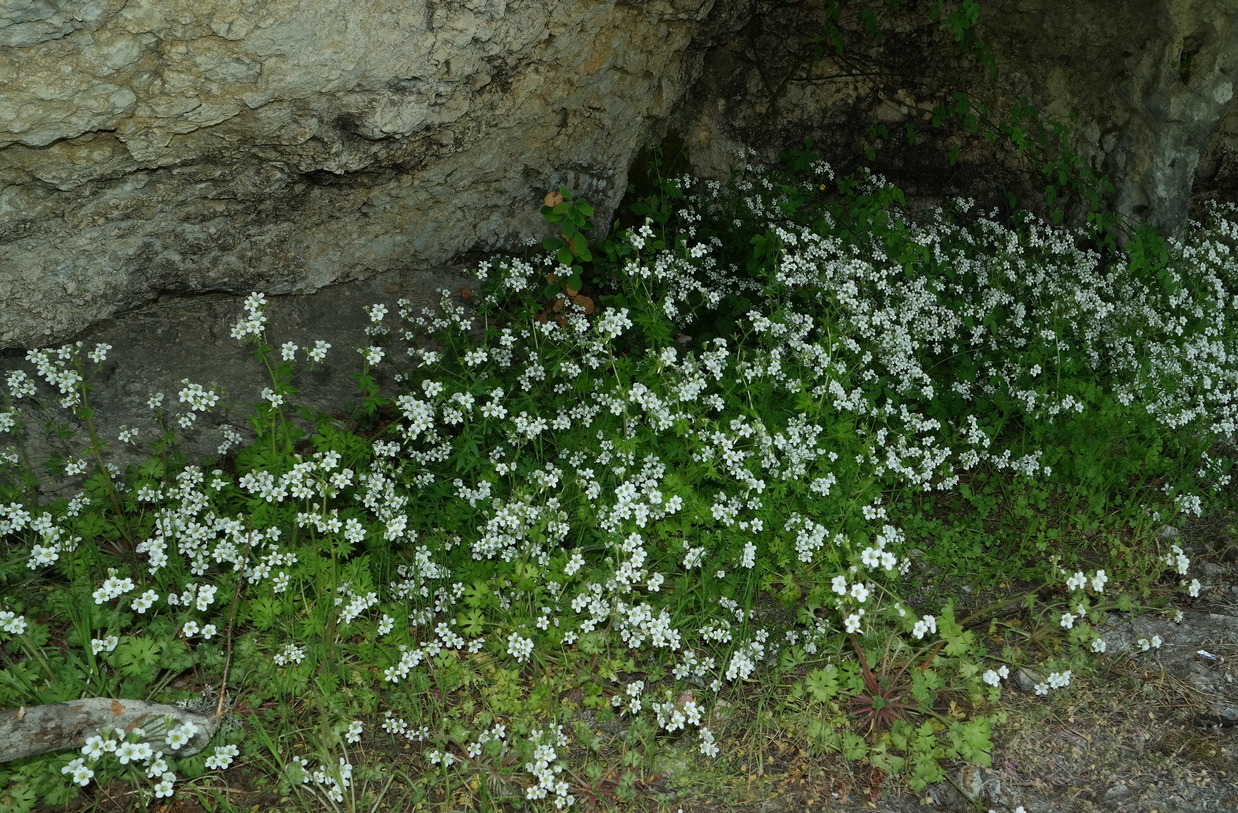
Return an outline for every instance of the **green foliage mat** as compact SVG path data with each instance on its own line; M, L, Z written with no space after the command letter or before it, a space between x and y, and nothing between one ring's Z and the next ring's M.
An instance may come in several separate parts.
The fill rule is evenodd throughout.
M1045 675L1035 693L1065 692L1105 646L1102 624L1112 612L1173 608L1199 591L1186 554L1155 531L1188 515L1228 510L1235 416L1233 211L1218 207L1181 243L1138 232L1125 252L1093 250L1091 237L1023 217L1011 224L962 200L918 220L903 212L903 193L868 172L841 178L806 152L795 152L781 171L744 170L729 186L670 179L626 214L634 228L589 247L590 206L564 189L546 199L547 252L482 262L476 287L424 314L403 303L371 306L351 423L297 413L298 377L329 358L327 346L278 345L261 294L249 297L234 332L272 375L247 432L226 436L218 462L184 465L174 432L219 406L220 393L188 381L174 403L151 398L162 427L148 462L123 471L108 462L116 441L96 434L88 378L109 348L32 351L33 374L10 373L0 427L10 438L0 497L0 705L18 707L94 695L204 703L228 715L212 748L194 757L136 745L133 733L101 731L88 747L0 766L0 808L27 811L122 781L143 799L177 795L227 810L229 776L307 809L506 809L674 805L651 789L652 768L669 753L726 772L735 740L778 728L814 754L834 753L918 789L942 780L951 761L987 764L1006 680L1021 665ZM49 479L26 457L23 437L49 412L66 431Z

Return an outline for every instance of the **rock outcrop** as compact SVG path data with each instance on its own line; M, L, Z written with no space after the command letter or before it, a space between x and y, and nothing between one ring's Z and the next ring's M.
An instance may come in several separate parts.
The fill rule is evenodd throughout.
M625 190L627 164L694 81L708 37L740 20L751 0L283 0L128 2L124 0L14 0L0 9L0 294L0 348L56 342L90 323L165 295L221 291L308 292L334 282L404 267L431 268L465 252L510 247L531 236L545 237L538 210L544 192L561 184L592 199L604 224Z
M1030 140L1037 126L1053 141L1052 121L1067 125L1069 147L1090 169L1114 182L1111 204L1122 214L1173 231L1185 221L1196 177L1201 175L1209 193L1233 199L1238 177L1238 116L1234 112L1234 84L1238 69L1238 8L1232 0L1151 0L1141 3L1063 3L1048 0L980 1L974 32L987 48L989 65L976 50L956 47L955 30L933 19L926 4L826 4L766 2L743 29L710 52L700 83L676 119L699 173L725 172L736 146L754 146L763 161L810 138L826 157L843 168L866 159L899 183L923 195L967 194L989 204L1004 204L1010 192L1025 206L1035 206L1034 192L1049 182L1042 155L1016 150L1008 137L1017 122ZM1041 123L1011 115L1021 107L1042 113ZM967 3L945 3L944 12L961 10Z
M717 178L730 171L738 147L756 147L764 160L811 137L825 156L844 168L871 153L878 168L919 195L967 194L991 205L1014 196L1027 206L1042 181L1042 160L982 137L986 130L1009 133L1011 111L1025 98L1051 118L1072 123L1074 149L1093 169L1114 179L1117 209L1172 230L1184 220L1196 175L1204 175L1212 194L1238 183L1238 118L1232 115L1238 43L1232 0L1151 0L1147 3L982 2L976 31L990 47L996 78L919 4L807 3L788 0L204 0L8 0L0 15L0 348L52 344L103 318L171 296L213 292L301 293L387 271L434 269L467 252L513 248L529 237L547 236L537 208L545 191L563 184L594 202L603 229L625 190L628 168L641 147L673 130L683 137L697 173ZM882 34L836 51L833 27ZM955 90L987 105L986 119L959 104ZM933 127L942 107L952 109L945 128ZM963 3L942 6L948 12L977 8Z

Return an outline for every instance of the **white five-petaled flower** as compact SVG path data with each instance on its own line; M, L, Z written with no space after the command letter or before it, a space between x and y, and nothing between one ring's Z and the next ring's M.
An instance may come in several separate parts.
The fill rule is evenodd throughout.
M915 639L922 639L926 635L932 633L936 634L937 626L935 616L930 615L926 615L917 621L913 627L912 634Z
M199 729L197 725L190 721L186 721L182 725L175 727L168 731L165 737L165 741L172 750L176 750L188 743L197 734Z
M166 772L162 774L160 781L153 786L154 796L157 798L166 798L171 796L173 792L173 788L176 778L174 773L170 772Z
M230 744L216 747L213 754L205 760L205 767L214 770L222 770L228 768L231 764L233 760L239 753L239 747L233 744Z
M27 624L26 618L11 611L0 611L0 629L7 633L15 635L19 635L25 632Z
M88 766L82 758L76 758L61 768L61 773L69 775L72 781L77 784L84 787L89 784L90 780L94 777L94 771Z

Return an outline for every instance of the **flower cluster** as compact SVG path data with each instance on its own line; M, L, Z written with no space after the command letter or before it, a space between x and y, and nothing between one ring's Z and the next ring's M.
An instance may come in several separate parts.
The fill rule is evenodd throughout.
M156 681L166 661L182 669L236 655L260 700L320 702L340 746L359 743L364 727L345 699L360 696L392 703L381 728L419 746L434 771L525 769L527 798L562 808L574 804L561 698L575 692L528 692L523 680L590 674L586 703L712 757L726 746L707 724L718 700L753 682L794 683L840 718L883 682L865 683L878 661L916 663L914 701L930 708L945 683L960 696L996 696L1015 666L958 623L938 586L972 578L1037 582L1055 593L1044 626L1082 652L1106 650L1094 627L1125 581L1169 568L1187 596L1203 591L1181 546L1127 539L1139 563L1103 548L1077 555L1050 535L1049 514L1072 514L1096 537L1090 504L1110 506L1111 476L1147 502L1133 519L1194 516L1213 494L1200 481L1227 482L1228 464L1201 451L1238 425L1235 325L1219 302L1234 302L1238 263L1220 241L1198 233L1166 249L1199 273L1119 273L1077 236L1030 221L1016 227L960 207L914 221L892 208L888 186L869 175L835 191L854 211L815 191L834 175L815 165L810 180L741 179L741 198L724 200L715 186L616 242L598 300L544 287L560 271L556 258L487 260L469 310L445 293L440 309L373 304L355 355L364 402L349 421L298 412L296 362L325 360L328 342L268 344L265 296L250 294L233 333L273 370L251 423L258 442L224 425L218 465L185 465L163 439L159 456L125 474L72 439L53 469L88 480L47 506L26 500L0 504L0 530L27 564L24 577L65 579L93 613L74 623L103 680ZM111 348L73 346L29 355L37 376L11 371L0 431L15 439L4 460L21 459L18 441L43 382L82 420L89 420L82 357L101 364ZM85 786L102 756L145 766L159 796L169 795L176 777L154 745L99 735L63 773ZM305 793L341 805L354 784L353 763L333 754L318 763L276 755ZM875 703L871 738L820 729L813 736L848 753L901 749ZM0 631L17 637L59 605L30 590L0 613ZM182 427L220 403L216 390L182 380ZM1112 452L1117 446L1166 449L1168 434L1183 448L1137 466ZM166 732L167 753L180 751L198 733L188 723ZM224 770L240 755L236 746L219 745L204 766ZM1038 695L1070 685L1072 671L1055 671L1035 686ZM121 442L165 435L127 424ZM824 664L803 681L784 680L806 664ZM167 633L158 643L138 634L148 627ZM162 422L165 396L148 401ZM348 685L373 673L376 688ZM508 748L520 757L486 763Z

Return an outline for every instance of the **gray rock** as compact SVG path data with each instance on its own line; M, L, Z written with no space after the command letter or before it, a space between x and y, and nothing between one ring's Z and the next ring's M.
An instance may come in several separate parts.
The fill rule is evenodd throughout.
M147 406L151 396L162 393L162 412L177 438L175 449L189 462L198 463L216 457L225 425L235 428L248 442L254 437L248 422L264 388L272 386L266 367L252 355L252 346L231 337L231 329L246 311L240 298L222 293L195 297L169 298L120 318L99 323L77 337L87 352L100 342L112 347L105 362L84 364L97 435L106 446L105 459L121 468L145 462L164 430L157 412ZM365 331L372 324L365 308L374 304L387 304L388 348L398 346L397 300L405 299L414 315L441 302L440 289L454 291L473 280L453 268L432 275L386 273L365 280L341 284L311 296L271 297L265 311L268 318L268 337L279 360L279 347L287 341L298 345L296 395L289 399L287 414L294 417L301 408L340 419L359 401L353 376L362 369L358 350L375 343ZM57 405L59 394L41 381L37 397L17 399L18 420L26 426L24 449L36 471L54 455L90 459L88 434L83 424ZM178 428L177 419L190 410L177 399L187 380L220 393L219 405L200 416L189 429ZM81 486L81 477L47 477L38 486L46 493L75 493ZM13 369L38 378L24 354L11 352L0 360L0 382ZM308 365L305 351L319 339L331 345L324 365ZM117 439L123 426L138 430L136 441L126 446ZM65 439L41 430L49 422L69 429ZM15 449L14 437L0 434L0 450Z
M0 77L9 77L0 100L0 348L57 342L88 325L166 295L229 292L309 293L332 283L399 269L429 269L465 252L514 247L528 237L545 237L539 209L543 193L563 184L594 202L603 230L626 187L627 165L692 84L710 39L751 8L751 0L420 0L395 4L373 0L295 0L286 3L183 0L155 3L17 1L0 14Z
M990 108L971 107L980 131L1007 126L1020 100L1030 100L1048 119L1070 124L1068 145L1083 167L1111 177L1116 187L1112 202L1121 213L1173 231L1184 224L1197 174L1203 172L1211 190L1231 199L1238 175L1238 116L1234 111L1234 76L1238 74L1238 28L1232 24L1234 6L1227 0L1151 0L1139 4L1062 3L1051 0L1020 0L983 10L977 28L994 61L995 75L954 45L953 37L914 6L904 13L875 12L882 38L865 37L860 7L847 8L826 25L824 7L803 3L771 4L735 37L721 43L710 55L705 73L675 122L692 150L693 166L704 175L721 176L735 163L734 150L748 146L764 161L809 139L836 165L850 167L871 148L879 171L920 196L966 194L988 205L1004 205L1006 192L1021 194L1025 206L1035 205L1048 178L1040 175L1036 155L1023 155L999 138L994 142L933 124L938 108L953 106L959 90ZM841 53L827 46L818 61L809 60L815 39L835 24L843 34ZM1016 123L1030 136L1038 127L1025 119ZM915 143L910 145L906 127L914 128Z

